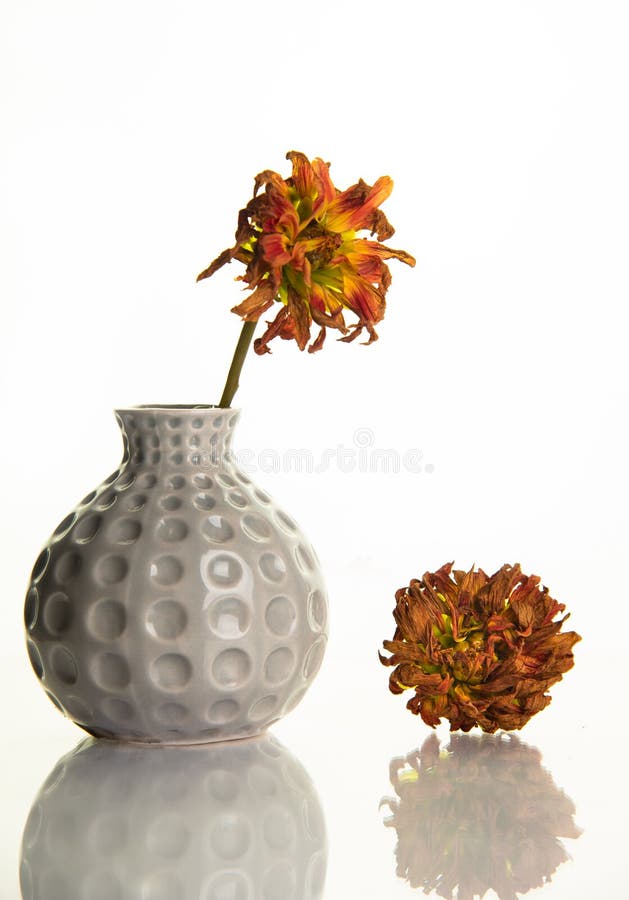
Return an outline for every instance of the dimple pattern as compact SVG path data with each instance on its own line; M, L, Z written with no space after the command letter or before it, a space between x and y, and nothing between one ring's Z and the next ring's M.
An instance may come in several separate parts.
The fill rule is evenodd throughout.
M327 857L327 842L321 803L310 778L296 758L271 736L263 735L252 740L192 748L148 748L87 740L61 760L42 786L27 817L22 837L20 876L22 896L31 900L136 900L139 896L156 900L256 900L260 897L290 900L322 900ZM179 714L173 702L170 709L162 708L166 719L175 721ZM125 710L112 705L112 717ZM310 821L318 821L314 831Z
M325 588L316 555L296 523L236 465L228 450L238 413L208 408L139 408L117 411L126 451L121 466L61 521L35 563L25 602L24 616L29 660L51 702L90 733L135 742L204 743L257 734L292 708L303 697L321 665L327 638L327 606ZM282 878L268 874L269 892Z

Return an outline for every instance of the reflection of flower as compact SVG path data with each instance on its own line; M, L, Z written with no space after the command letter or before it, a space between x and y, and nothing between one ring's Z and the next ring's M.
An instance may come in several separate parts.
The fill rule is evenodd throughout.
M246 273L239 277L253 293L231 310L247 321L254 322L278 300L283 306L263 335L253 343L257 354L269 353L268 342L276 336L295 340L302 351L309 341L312 321L321 329L309 348L310 353L321 348L328 327L340 330L343 342L353 341L364 328L369 334L367 344L378 338L374 327L384 316L386 294L391 278L385 259L396 258L410 265L416 264L414 258L403 251L388 248L379 242L390 237L394 230L378 207L391 193L393 182L387 175L379 178L372 187L360 180L342 193L335 187L329 176L329 165L318 158L311 161L302 153L293 151L287 154L292 163L292 175L287 179L268 169L255 178L254 196L239 214L235 246L224 251L198 277L197 281L208 277L234 258L246 265ZM357 320L350 333L342 315L344 309L356 314ZM377 242L356 236L362 229L377 235ZM257 193L263 185L267 189L261 194Z
M566 607L550 597L546 587L539 588L539 576L524 576L519 566L506 565L490 577L482 571L452 571L452 564L447 564L434 573L425 573L423 580L412 580L409 587L397 590L394 616L397 626L393 640L384 642L384 647L393 655L380 658L384 665L395 667L389 682L390 690L397 694L411 688L416 692L406 706L434 728L444 716L449 720L451 730L469 731L475 724L488 732L521 728L531 717L549 704L552 698L546 692L573 664L572 646L581 638L576 632L559 633L563 623L568 617L552 621Z
M433 733L424 743L421 750L391 761L391 782L397 797L382 801L392 812L386 824L397 831L397 874L413 886L451 900L456 888L458 900L482 898L491 888L501 900L517 900L517 896L547 883L558 867L569 858L560 838L577 838L582 831L574 824L574 804L555 784L549 772L542 768L540 751L523 743L515 736L453 735L446 751L439 751L439 742Z

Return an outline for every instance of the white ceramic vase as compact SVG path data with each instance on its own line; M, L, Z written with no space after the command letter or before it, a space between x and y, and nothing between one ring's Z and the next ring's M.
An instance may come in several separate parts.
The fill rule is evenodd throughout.
M240 412L209 407L152 407L121 409L116 412L125 447L121 466L62 520L35 562L25 606L28 657L48 697L61 711L93 735L143 743L189 744L257 735L299 703L320 667L327 640L327 607L324 584L315 552L294 521L238 467L230 451L232 433Z

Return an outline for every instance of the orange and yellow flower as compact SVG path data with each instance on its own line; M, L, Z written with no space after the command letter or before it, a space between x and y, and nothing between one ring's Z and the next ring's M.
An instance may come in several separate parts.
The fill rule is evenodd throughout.
M425 723L433 727L439 724L442 717L450 720L450 729L468 731L476 725L487 731L521 729L531 717L549 704L552 698L545 692L573 666L572 646L581 638L576 632L559 632L568 615L555 622L555 616L566 608L551 597L537 575L525 576L518 565L506 565L490 577L483 570L452 571L452 564L446 564L434 573L427 573L396 592L396 606L393 613L397 627L392 641L384 641L384 648L392 654L389 658L379 655L383 665L395 667L389 679L390 690L397 695L410 688L415 693L406 706L415 714L420 714Z
M372 187L361 180L344 191L339 191L330 180L329 165L318 158L311 161L302 153L293 151L286 154L292 165L292 176L286 179L269 169L256 176L253 197L239 214L235 246L224 250L196 279L208 278L233 258L243 263L247 270L239 278L252 293L231 310L247 321L256 321L278 301L282 306L262 336L253 343L257 354L270 352L268 345L272 338L294 339L302 351L308 345L312 323L320 329L308 348L311 353L323 346L327 328L337 329L346 343L352 341L365 329L368 334L368 345L378 338L374 326L383 319L385 308L385 295L392 279L385 260L394 258L413 266L416 260L408 253L386 247L382 242L393 234L394 230L379 207L392 192L393 182L388 176L380 177ZM343 314L351 311L358 319L348 327ZM377 241L358 236L359 231L368 231Z

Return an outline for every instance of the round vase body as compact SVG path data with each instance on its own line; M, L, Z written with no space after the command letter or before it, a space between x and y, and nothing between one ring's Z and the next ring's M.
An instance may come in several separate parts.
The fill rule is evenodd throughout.
M34 670L51 701L90 734L135 742L194 743L245 737L261 732L296 705L307 690L321 664L327 637L327 607L324 585L316 555L296 524L240 469L229 449L238 411L204 407L142 407L116 411L125 446L122 465L61 522L35 562L25 606L28 654Z

